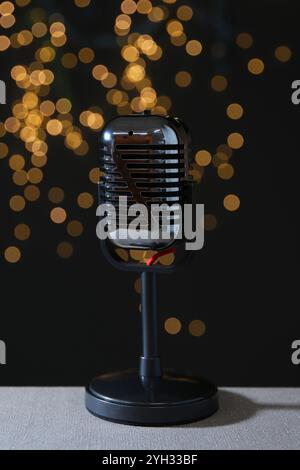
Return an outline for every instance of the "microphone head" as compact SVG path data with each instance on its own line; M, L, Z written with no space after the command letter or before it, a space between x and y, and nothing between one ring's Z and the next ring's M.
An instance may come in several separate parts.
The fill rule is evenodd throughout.
M191 192L187 190L188 183L192 181L189 176L189 146L190 140L187 128L178 118L168 116L154 115L147 111L143 113L116 117L106 124L100 135L100 168L102 176L99 185L99 203L108 207L113 207L117 217L113 220L108 214L109 241L120 249L153 250L165 250L181 242L176 236L182 222L182 218L179 213L185 203L191 202ZM139 239L131 233L130 224L134 218L128 210L132 204L143 204L148 210L148 214L140 218L139 233ZM167 214L162 215L161 211L157 212L157 205L172 208ZM169 230L168 237L162 235L162 228L167 225ZM154 217L158 223L153 230L151 223Z

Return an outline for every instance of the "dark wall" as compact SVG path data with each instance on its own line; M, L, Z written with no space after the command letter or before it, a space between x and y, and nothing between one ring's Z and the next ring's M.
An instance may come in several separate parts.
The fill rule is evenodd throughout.
M214 213L218 222L215 230L206 232L205 246L191 266L183 273L159 277L160 342L164 365L205 375L223 385L299 385L300 366L291 363L291 342L300 338L300 329L297 268L298 264L298 174L295 169L299 146L298 127L300 108L291 103L291 82L299 77L299 47L298 20L300 9L297 1L187 1L168 6L172 19L179 4L190 4L194 10L193 19L185 26L188 36L202 41L203 51L199 57L189 57L183 49L171 45L163 22L157 25L149 22L146 16L135 16L136 31L151 34L163 48L164 54L160 61L148 63L147 69L159 94L171 96L171 112L187 123L191 131L193 153L204 147L213 154L230 132L237 131L244 135L245 145L233 154L234 177L227 181L219 179L213 165L208 167L198 188L199 202L205 203L207 213ZM9 210L9 198L15 194L21 194L24 188L13 185L8 159L14 152L29 156L19 139L7 134L0 139L9 146L9 156L0 160L1 216L1 300L0 337L7 345L7 365L0 365L0 383L24 385L84 384L95 373L135 366L140 349L139 330L140 326L139 297L133 286L137 276L115 270L103 259L95 233L95 204L88 210L77 207L77 194L86 190L96 197L96 186L88 178L89 170L97 166L97 133L82 129L91 149L86 157L78 157L64 147L63 138L48 137L48 163L43 169L44 177L39 186L42 196L19 213ZM54 11L64 14L69 41L57 54L57 60L49 65L56 77L49 96L54 101L63 95L73 101L72 111L77 121L80 112L95 103L103 109L105 119L112 117L116 111L105 99L107 90L92 79L90 70L93 64L103 63L119 76L125 65L113 32L113 25L120 2L92 2L90 7L80 10L70 2L40 1L16 10L17 23L7 34L31 27L30 12L34 6L44 9L47 19ZM33 59L37 41L30 46L0 52L1 78L7 82L7 105L0 105L1 122L10 115L13 101L20 98L21 92L10 78L10 69L17 64L29 64ZM93 48L96 55L92 65L80 65L70 72L62 68L59 59L63 52L77 51L86 46ZM66 195L62 205L69 215L65 224L58 225L51 222L49 212L55 206L47 199L48 190L54 186L62 187ZM245 116L237 122L227 118L225 108L232 102L242 103ZM238 211L228 213L221 202L227 193L237 194L242 202ZM173 76L180 70L189 70L194 80L188 88L177 88ZM66 223L72 219L80 220L84 226L83 234L75 240L66 233ZM264 72L256 77L247 71L247 61L253 57L260 57L266 66ZM244 30L254 37L253 47L244 51L235 44L236 35ZM209 83L215 74L226 75L229 85L223 93L214 92ZM2 255L9 245L19 246L23 255L19 263L11 264ZM285 64L275 59L273 50L283 43L292 49L292 58ZM31 227L31 237L23 242L14 239L14 226L24 222ZM164 322L169 316L181 320L182 328L178 334L170 336L164 329ZM189 334L188 325L194 319L201 319L206 325L206 333L199 338ZM75 249L72 257L63 260L56 253L57 243L70 241ZM212 55L212 46L221 42L227 54L218 58Z

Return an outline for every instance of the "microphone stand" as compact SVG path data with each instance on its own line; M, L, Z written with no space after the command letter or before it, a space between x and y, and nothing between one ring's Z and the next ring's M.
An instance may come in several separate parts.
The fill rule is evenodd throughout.
M158 349L158 327L157 304L157 286L156 273L144 271L141 274L141 295L142 317L142 355L140 359L139 375L143 378L151 378L162 376L160 359Z
M88 410L96 416L112 421L125 424L144 425L168 425L184 423L202 419L211 415L218 409L217 387L205 379L184 374L179 374L172 371L162 371L158 346L157 281L156 266L140 271L141 276L142 336L142 354L139 360L139 368L104 374L94 378L86 388L85 402ZM104 244L104 253L113 265L120 266L110 256Z

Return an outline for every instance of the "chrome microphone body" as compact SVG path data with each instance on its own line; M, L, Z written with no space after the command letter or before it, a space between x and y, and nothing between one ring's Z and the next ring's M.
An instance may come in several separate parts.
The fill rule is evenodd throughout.
M187 200L186 191L186 183L189 179L189 163L188 159L189 143L187 130L182 122L173 117L153 115L146 113L117 117L107 123L101 134L100 143L100 168L102 175L99 191L101 203L114 208L117 217L115 221L108 217L110 236L115 245L124 248L134 248L159 250L167 248L174 243L182 222L182 207ZM127 208L134 204L143 204L148 210L148 214L141 217L140 232L140 238L132 237L128 225L132 220L133 216L127 214ZM162 236L167 225L169 236ZM154 218L156 222L155 229L151 229ZM161 208L165 209L164 213Z

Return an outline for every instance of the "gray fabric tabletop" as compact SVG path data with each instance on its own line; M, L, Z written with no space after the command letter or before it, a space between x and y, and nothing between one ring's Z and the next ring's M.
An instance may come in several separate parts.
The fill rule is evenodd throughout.
M300 449L300 388L220 388L220 410L214 415L202 421L186 425L170 427L141 427L116 424L102 420L88 413L84 406L84 389L79 387L0 387L0 449L92 449L111 450L122 449L169 450L236 449Z

